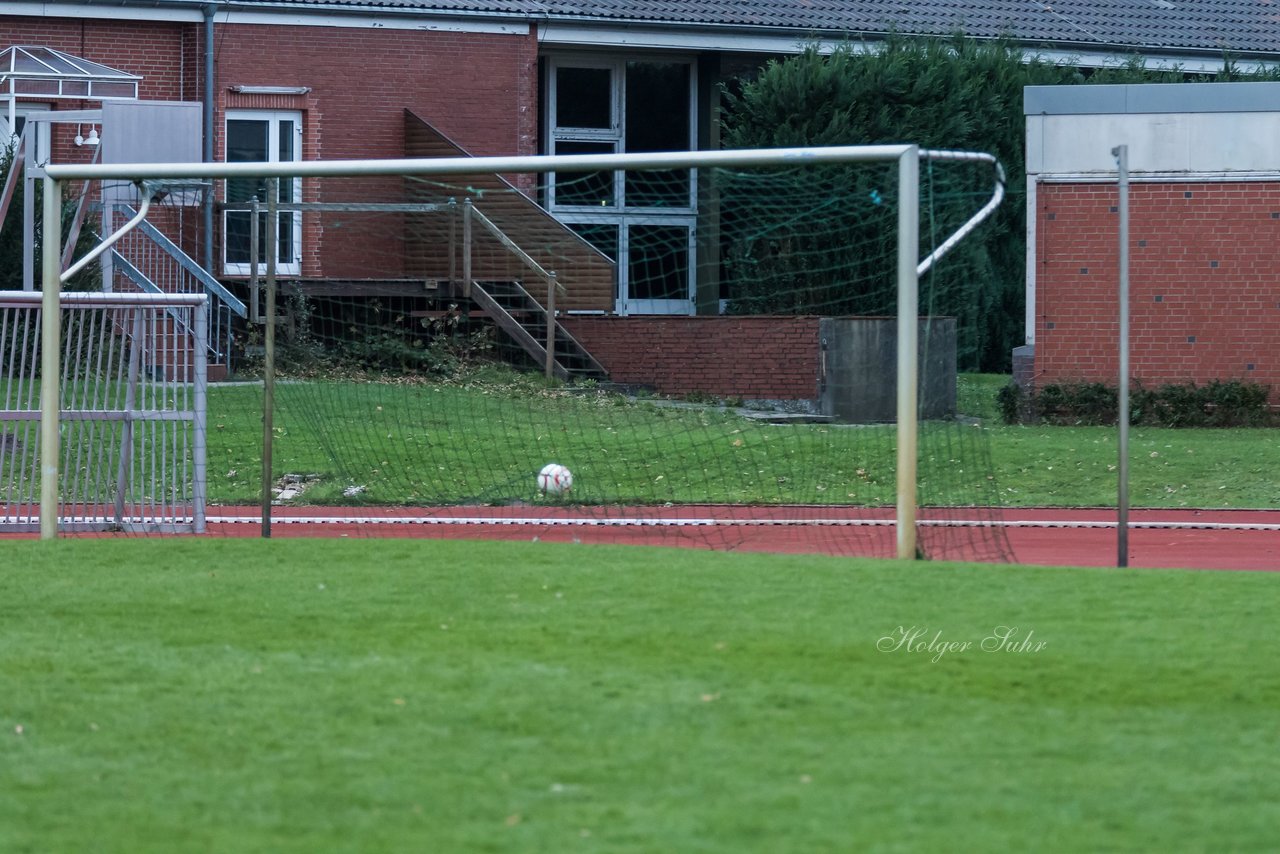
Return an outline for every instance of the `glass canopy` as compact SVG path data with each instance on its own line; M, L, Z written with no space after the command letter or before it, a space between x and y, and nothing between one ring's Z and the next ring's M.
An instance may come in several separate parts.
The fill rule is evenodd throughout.
M13 46L0 51L0 100L14 101L15 96L49 99L70 98L100 101L137 99L140 76L127 73L47 47L25 46Z

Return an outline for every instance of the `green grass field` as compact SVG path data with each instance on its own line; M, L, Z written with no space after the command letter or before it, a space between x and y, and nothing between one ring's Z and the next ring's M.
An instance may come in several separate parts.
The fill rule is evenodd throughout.
M672 407L656 399L567 390L505 368L477 367L451 380L424 382L355 379L283 381L277 390L273 473L316 476L297 504L402 505L533 502L537 497L534 474L548 461L564 462L575 472L574 500L581 503L700 503L889 505L895 503L895 434L892 425L765 424L717 407ZM1113 427L1007 426L998 420L995 397L1007 376L961 374L958 389L960 421L921 425L921 502L925 504L1094 507L1114 506L1116 500L1117 432ZM1160 429L1143 427L1131 430L1130 501L1136 507L1280 508L1280 429ZM254 504L260 499L263 394L258 384L212 386L208 401L209 500L215 504ZM35 443L30 424L17 436L19 442Z
M494 371L460 382L424 384L317 381L282 385L278 391L274 472L321 475L302 502L407 504L529 501L535 498L534 472L550 459L567 463L576 475L575 499L582 502L674 502L892 504L894 500L894 435L892 426L767 425L714 409L676 409L614 395L572 394L510 372ZM1116 499L1116 430L1108 427L1005 426L996 417L995 394L1007 377L962 374L959 390L960 413L977 424L926 424L922 429L922 503L1003 503L1010 506L1113 506ZM1280 507L1280 431L1264 429L1134 429L1131 434L1131 502L1145 507ZM261 465L261 391L254 386L231 386L210 390L210 498L217 503L252 503L258 499ZM358 496L345 500L342 489L361 486Z
M1277 578L1271 574L1067 570L878 562L565 545L403 541L124 541L7 542L0 589L0 851L567 851L1266 850L1280 822L1280 753L1275 744L1280 692L1272 649ZM897 645L914 627L928 650ZM1002 626L1017 628L1007 643L988 641Z

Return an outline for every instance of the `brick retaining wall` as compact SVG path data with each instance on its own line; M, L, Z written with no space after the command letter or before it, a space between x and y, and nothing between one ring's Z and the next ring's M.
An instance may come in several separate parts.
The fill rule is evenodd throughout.
M569 317L564 319L565 326L606 368L615 382L650 385L662 394L681 395L698 393L748 399L813 400L818 397L819 365L819 318L809 316L695 317Z

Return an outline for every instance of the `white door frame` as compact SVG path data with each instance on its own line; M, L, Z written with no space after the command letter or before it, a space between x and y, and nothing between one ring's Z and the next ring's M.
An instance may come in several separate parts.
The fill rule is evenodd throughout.
M227 123L234 121L261 121L267 124L267 161L273 163L281 162L280 152L281 142L280 137L282 122L293 122L293 132L292 160L299 163L302 159L302 125L303 115L301 111L281 110L228 109L224 118L224 132ZM291 223L292 252L289 258L278 258L276 272L281 275L301 276L302 238L302 213L297 211L282 211L278 213L281 222ZM224 275L250 275L250 263L228 263L226 256L227 250L226 211L223 215L222 264ZM280 196L282 201L300 202L302 186L301 178L281 179ZM265 211L267 201L263 199L261 209Z

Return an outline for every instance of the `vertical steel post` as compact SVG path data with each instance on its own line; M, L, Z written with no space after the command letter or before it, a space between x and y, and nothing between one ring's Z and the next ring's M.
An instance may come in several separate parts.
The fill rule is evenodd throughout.
M201 302L190 310L194 313L194 366L194 375L192 379L194 393L193 406L193 441L192 445L193 467L193 529L196 534L204 533L206 528L207 467L207 441L208 333L209 311L208 298L206 295Z
M35 204L37 180L33 175L35 164L34 152L38 147L37 124L24 131L29 137L25 149L22 177L23 183L23 238L22 249L23 271L23 290L34 291L35 267L34 255L35 239Z
M218 6L214 3L209 3L204 6L203 86L202 111L202 162L214 163L215 71L215 16ZM214 199L212 186L205 190L202 201L203 235L203 261L206 270L214 270Z
M146 308L142 306L134 306L129 334L126 338L129 348L129 356L123 404L124 418L121 428L121 444L117 470L117 479L115 503L115 522L123 526L130 491L133 463L133 445L136 432L133 411L146 406L139 406L137 393L142 367L141 362L144 345ZM129 309L123 309L120 314L129 317Z
M917 270L919 250L919 148L911 145L899 159L898 259L897 377L897 558L914 560L918 554L917 532L918 376L918 275Z
M456 199L451 197L448 202L449 214L449 277L450 297L457 283L457 223L458 213Z
M267 183L266 276L266 295L264 349L263 441L262 454L261 502L262 538L271 538L271 528L273 423L275 380L276 275L278 178L268 178ZM253 227L258 229L259 225L255 220Z
M546 307L547 322L545 371L547 380L554 378L556 325L556 312L555 303L556 299L557 279L556 273L553 271L548 274L548 291Z
M1128 567L1129 501L1128 478L1130 399L1130 308L1129 207L1129 174L1127 145L1119 145L1111 151L1117 160L1119 200L1118 204L1119 310L1118 444L1117 549L1117 567Z
M260 203L258 198L255 194L250 201L251 224L250 235L250 273L249 282L250 302L249 311L251 324L261 322L260 286L258 274L258 258L260 250L258 224L260 220Z
M463 246L462 267L463 283L462 294L463 298L470 299L472 286L472 214L473 206L471 198L464 199L462 238Z
M41 430L40 439L41 469L40 536L43 540L56 538L58 531L60 395L61 309L60 305L61 183L46 176L43 180L42 311L42 356L40 398L41 402Z

